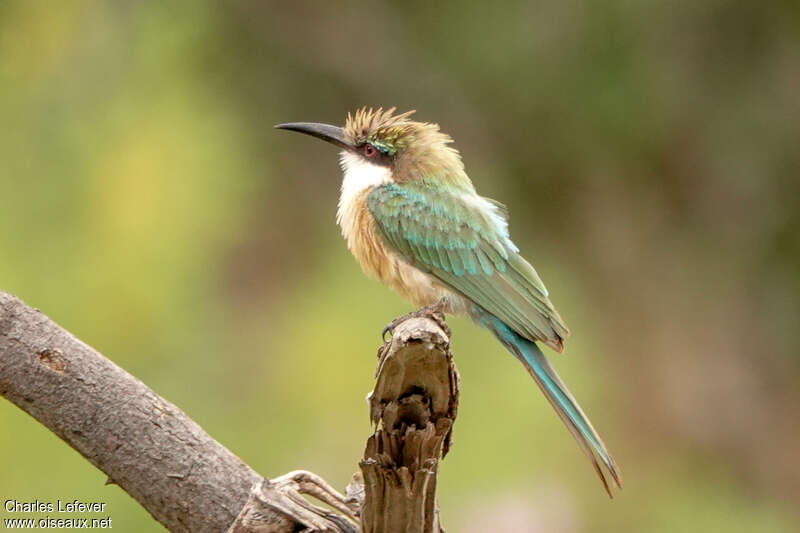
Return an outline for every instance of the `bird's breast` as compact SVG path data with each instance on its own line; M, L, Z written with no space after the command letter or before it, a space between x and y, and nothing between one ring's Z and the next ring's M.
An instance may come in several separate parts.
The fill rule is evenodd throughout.
M366 204L366 199L371 187L346 196L344 186L336 218L348 247L360 264L365 273L387 284L402 296L418 306L432 305L444 297L449 303L450 312L461 312L463 305L459 296L453 293L432 276L418 269L406 261L385 244L374 219Z

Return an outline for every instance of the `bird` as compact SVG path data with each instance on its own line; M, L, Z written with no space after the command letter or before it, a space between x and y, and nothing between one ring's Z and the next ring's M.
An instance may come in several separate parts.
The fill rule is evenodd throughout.
M488 330L523 364L594 467L608 495L613 498L609 475L618 489L622 487L619 469L597 432L539 347L539 342L561 353L570 331L551 302L549 294L537 271L524 259L510 237L507 211L502 204L479 195L465 170L459 151L452 147L452 138L440 130L439 124L412 120L413 110L396 114L396 108L362 108L347 115L344 127L312 122L281 123L275 128L303 133L323 140L341 148L340 163L343 174L336 218L348 247L367 275L379 279L416 306L434 308L449 314L464 314Z

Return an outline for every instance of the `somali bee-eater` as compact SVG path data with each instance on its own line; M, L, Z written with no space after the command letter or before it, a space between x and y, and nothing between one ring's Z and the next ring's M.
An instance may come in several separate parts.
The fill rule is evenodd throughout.
M411 111L404 114L363 108L347 118L344 128L320 123L284 123L275 127L310 134L340 147L343 176L337 219L349 248L367 274L376 277L418 306L438 305L446 313L464 313L491 332L524 365L591 462L610 496L611 492L602 464L620 488L620 478L615 462L585 414L542 353L538 341L561 353L569 330L548 297L548 292L534 268L520 255L517 247L510 239L505 209L498 203L478 195L465 171L458 151L448 145L453 141L434 124L410 120Z

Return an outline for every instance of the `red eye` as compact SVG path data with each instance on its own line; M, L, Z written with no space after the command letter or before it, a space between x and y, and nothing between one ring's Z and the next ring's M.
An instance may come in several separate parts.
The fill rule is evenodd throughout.
M372 157L376 155L377 151L375 147L368 143L364 145L363 152L366 157Z

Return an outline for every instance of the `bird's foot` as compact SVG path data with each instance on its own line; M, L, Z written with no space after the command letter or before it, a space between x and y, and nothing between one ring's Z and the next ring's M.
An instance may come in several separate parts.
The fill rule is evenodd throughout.
M451 332L445 320L444 310L447 304L446 300L443 298L434 304L420 308L420 309L402 316L395 319L384 327L382 331L382 337L385 342L387 332L393 334L394 329L402 322L410 318L429 318L436 322L442 329L450 338Z

